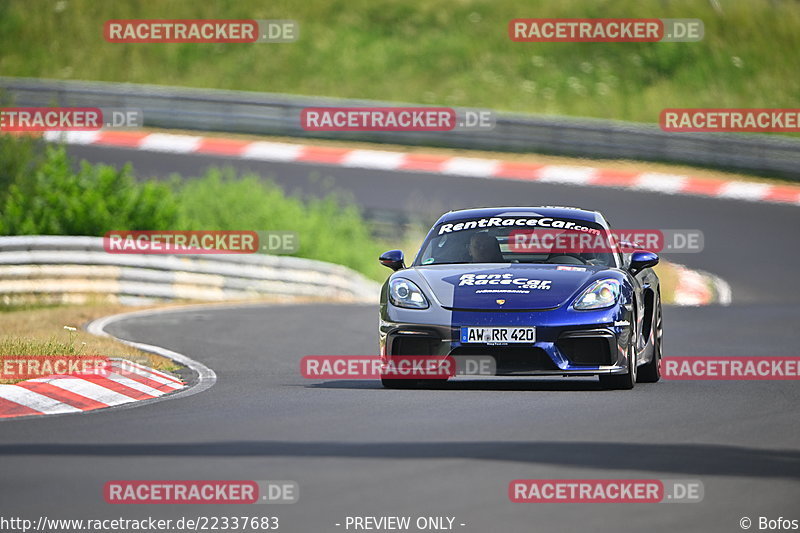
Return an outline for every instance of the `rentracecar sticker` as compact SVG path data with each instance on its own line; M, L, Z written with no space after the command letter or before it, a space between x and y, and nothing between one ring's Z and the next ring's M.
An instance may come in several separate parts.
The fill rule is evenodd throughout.
M597 234L602 233L597 229L579 225L572 221L555 219L550 217L526 218L510 218L492 217L466 221L455 223L450 223L442 224L439 229L438 235L472 229L494 227L506 227L511 226L524 227L540 227L558 229L566 229Z
M458 286L511 285L524 289L529 289L550 290L552 281L546 280L533 279L522 277L515 277L509 272L504 274L464 274L460 276Z

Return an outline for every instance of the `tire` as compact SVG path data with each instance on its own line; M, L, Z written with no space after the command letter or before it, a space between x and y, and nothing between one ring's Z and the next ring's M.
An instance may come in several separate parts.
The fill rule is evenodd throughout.
M381 382L384 388L391 389L414 389L419 388L419 384L418 380L412 379L388 379L382 377Z
M401 379L381 378L381 381L384 388L391 389L419 389L425 387L425 386L434 388L444 386L448 381L448 379L424 379L420 380L414 379Z
M629 356L629 369L627 373L623 374L600 374L599 379L600 383L603 388L609 390L628 390L633 389L636 381L636 371L631 371L631 366L635 367L635 363L632 363L633 358Z
M654 321L655 327L654 331L653 352L653 359L648 363L640 367L638 373L638 382L643 383L654 383L659 381L661 377L662 344L663 330L661 306L659 298L655 311L656 315Z
M628 348L628 372L624 374L599 374L599 380L601 387L607 390L628 390L633 389L637 379L637 367L635 353L635 339L637 334L635 330L637 320L633 317L631 336Z

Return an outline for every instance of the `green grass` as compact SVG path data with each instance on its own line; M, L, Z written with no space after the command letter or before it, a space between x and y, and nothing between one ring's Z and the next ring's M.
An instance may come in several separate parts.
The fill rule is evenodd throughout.
M0 337L0 363L6 355L21 356L72 356L83 355L87 343L76 346L74 331L67 331L67 339L61 339L54 336L45 339L41 339L22 337ZM22 381L19 379L7 379L0 380L0 384L8 384Z
M172 361L160 356L143 352L119 342L109 337L97 337L80 328L81 324L105 316L121 312L127 308L118 304L103 304L93 303L84 305L66 305L48 308L12 309L4 313L0 322L0 366L6 356L44 355L48 356L98 355L132 360L160 370L173 371L179 367ZM16 383L19 379L0 379L0 384ZM4 306L0 304L0 310L4 310Z
M51 309L61 307L65 304L59 303L53 303L38 301L35 294L30 294L13 297L9 296L0 300L0 313L11 313L21 311L27 311L43 309Z
M81 355L83 347L77 347L71 337L69 340L62 340L54 337L44 340L33 340L12 337L0 339L0 353L4 354L25 355Z
M388 271L376 261L385 246L381 245L373 237L368 223L363 220L357 206L333 195L320 199L314 198L304 199L286 195L280 187L255 175L238 176L231 170L212 169L201 178L177 182L177 193L182 219L179 223L182 229L229 230L286 230L297 232L300 246L296 255L345 265L378 280L385 279Z
M0 74L11 76L102 80L375 99L444 105L489 107L508 111L585 116L656 122L663 107L797 107L800 79L800 3L788 0L545 0L525 2L514 0L270 0L164 1L160 2L76 0L47 1L5 0L0 5ZM290 44L111 44L102 39L103 22L112 18L290 18L300 22L300 40ZM701 18L705 24L705 40L697 43L514 43L506 36L509 19L537 17L636 17Z

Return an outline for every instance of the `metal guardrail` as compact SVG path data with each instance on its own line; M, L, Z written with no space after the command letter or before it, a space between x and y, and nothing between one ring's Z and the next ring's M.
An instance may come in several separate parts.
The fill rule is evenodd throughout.
M615 121L498 113L495 129L491 131L407 132L307 132L300 127L300 112L304 107L398 105L398 103L306 97L264 93L182 88L148 85L0 77L0 86L17 106L83 106L136 108L143 111L145 126L151 127L285 136L326 138L414 145L426 145L473 149L542 153L581 157L661 161L734 170L800 180L800 140L789 137L749 134L732 134L668 133L653 125Z
M104 251L102 237L56 236L0 237L0 297L8 299L14 296L41 295L69 296L99 294L152 299L210 300L215 301L251 299L267 296L289 296L316 297L340 301L377 302L379 284L346 267L307 259L256 254L248 255L228 254L182 255L114 254Z

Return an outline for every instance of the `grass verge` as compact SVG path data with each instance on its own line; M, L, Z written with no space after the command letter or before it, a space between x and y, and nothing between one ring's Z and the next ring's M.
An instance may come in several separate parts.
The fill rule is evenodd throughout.
M81 329L83 325L92 320L124 311L130 311L136 309L116 304L90 304L78 306L57 306L37 307L32 305L22 309L4 309L0 317L0 364L7 355L92 355L135 360L153 368L166 371L175 371L180 367L167 358L141 351L107 337L99 337L92 335ZM14 383L21 380L0 380L0 384Z
M708 107L793 108L800 86L800 3L786 0L659 1L621 0L540 0L534 5L511 0L387 0L227 1L199 3L193 0L162 2L71 0L38 3L34 10L28 0L6 0L0 4L0 71L3 75L128 82L358 98L452 106L475 106L507 111L609 118L654 123L663 108ZM300 40L287 44L115 44L104 41L102 27L108 19L295 19L300 25ZM515 43L508 38L507 27L512 18L700 18L706 31L702 41L689 43Z

